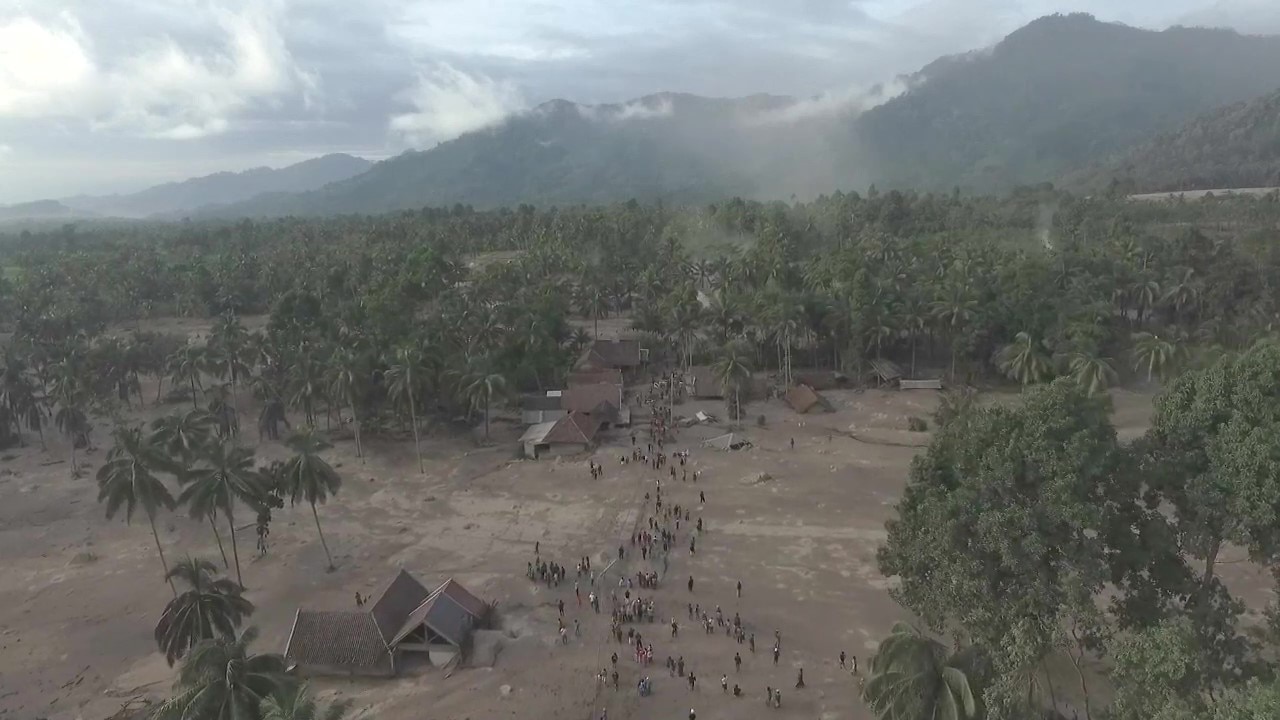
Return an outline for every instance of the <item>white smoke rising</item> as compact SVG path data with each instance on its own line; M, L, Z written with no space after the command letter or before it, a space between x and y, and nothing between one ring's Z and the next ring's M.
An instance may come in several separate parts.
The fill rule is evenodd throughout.
M666 97L633 100L620 105L575 105L576 109L583 118L593 121L607 121L620 122L632 120L640 120L671 117L674 112L674 106L670 98Z
M391 130L401 135L411 143L424 144L452 139L465 133L497 124L511 115L525 109L526 102L520 90L511 82L498 80L479 74L469 74L446 64L440 64L432 70L420 73L415 84L401 94L400 99L413 107L412 111L391 116L389 125Z

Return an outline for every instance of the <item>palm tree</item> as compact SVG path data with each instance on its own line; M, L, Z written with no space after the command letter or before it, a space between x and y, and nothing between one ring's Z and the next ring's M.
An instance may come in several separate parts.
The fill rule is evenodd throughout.
M742 413L740 394L742 384L750 379L751 373L749 359L739 343L731 343L725 347L721 356L713 366L712 370L726 392L732 388L734 399L735 413L735 420L740 421Z
M98 501L106 503L106 517L111 520L123 505L125 509L125 521L130 522L135 509L140 506L147 515L165 576L176 595L155 523L157 512L162 509L172 510L177 503L162 481L155 476L154 470L164 466L161 455L140 427L119 427L115 432L116 444L109 453L107 461L98 471L97 480L99 488Z
M255 468L253 450L234 445L228 438L220 442L211 444L202 455L198 464L189 471L187 486L178 498L178 502L189 507L191 516L197 519L211 518L215 512L225 516L229 528L238 583L243 586L235 533L234 508L236 499L254 506L261 500L261 484L259 474Z
M421 390L423 367L423 354L418 348L411 345L405 345L396 350L384 375L387 385L387 392L390 399L399 404L408 404L414 437L415 449L421 473L425 474L425 466L422 458L416 410L416 398Z
M1170 339L1148 332L1139 332L1132 335L1134 344L1131 352L1135 371L1145 370L1149 383L1156 375L1163 380L1174 370L1182 355L1181 348Z
M217 567L210 561L189 557L176 564L166 575L172 585L174 578L181 581L189 588L167 604L154 630L155 641L171 666L199 642L220 637L232 639L243 620L254 612L254 606L242 596L242 588L228 578L217 577Z
M283 472L285 486L291 497L291 503L296 504L301 499L306 501L311 507L317 531L328 560L328 570L333 571L335 567L318 519L317 503L323 504L331 496L335 496L341 485L341 477L318 453L332 446L314 434L314 430L309 427L295 432L286 442L295 454L286 462Z
M913 626L900 622L894 625L891 635L882 642L871 662L871 676L863 691L864 700L882 720L965 720L976 716L977 702L966 674L957 664L955 656L948 656L946 648L940 643L924 636Z
M955 284L949 289L944 297L932 304L931 315L938 320L949 336L951 351L950 375L954 378L955 372L958 338L963 331L972 321L978 305L976 300L971 297L968 287L961 284Z
M339 701L323 707L311 696L308 684L302 683L292 688L284 688L264 700L261 705L261 720L342 720L351 707L351 700Z
M1101 392L1114 384L1118 378L1109 358L1098 357L1082 352L1076 352L1067 357L1067 369L1076 383L1090 395L1094 395Z
M228 313L213 329L209 345L209 364L217 376L228 381L231 389L232 408L238 415L238 404L237 389L242 379L250 374L249 361L251 350L248 332L235 315Z
M999 369L1008 377L1018 382L1025 388L1027 385L1040 382L1048 378L1052 373L1051 359L1043 344L1035 339L1028 333L1024 331L1016 334L1014 342L1004 347L997 353L996 362Z
M315 360L313 347L308 343L303 342L295 355L290 374L290 402L294 407L302 407L306 424L315 425L315 403L324 397L322 369Z
M183 663L174 686L174 695L159 706L155 716L158 720L250 720L261 717L261 706L265 700L289 688L294 683L286 674L287 667L284 658L277 654L251 654L247 648L257 637L257 630L250 626L237 639L217 637L199 642L189 653Z
M186 384L190 387L193 409L198 409L198 403L197 388L201 385L200 377L206 361L206 347L199 345L192 341L188 343L174 352L167 360L166 367L171 379L172 384L178 385Z
M185 485L198 458L213 440L217 421L212 415L201 409L194 409L181 414L170 414L152 421L152 443L163 451L174 466L173 472L177 478L179 485ZM226 568L230 566L216 522L216 511L208 513L207 518Z
M88 435L90 428L86 408L89 398L76 366L69 360L63 360L54 367L53 389L51 393L58 405L58 409L54 416L55 424L70 441L70 458L73 474L77 474L79 470L75 452L78 445L88 446Z
M345 403L351 411L357 456L363 460L361 436L361 427L358 412L359 399L363 397L370 374L363 357L349 348L338 347L329 361L329 392L332 397Z
M484 416L485 440L489 440L490 420L490 405L494 396L504 394L507 389L507 378L496 370L490 361L483 360L475 365L476 369L463 378L463 393L467 397L471 407L483 410Z

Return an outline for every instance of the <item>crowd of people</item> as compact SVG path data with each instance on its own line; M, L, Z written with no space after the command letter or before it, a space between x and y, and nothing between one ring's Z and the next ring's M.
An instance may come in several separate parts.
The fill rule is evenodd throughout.
M670 639L674 644L679 639L681 620L669 611L660 613L657 598L632 593L633 589L656 590L671 571L671 558L687 538L690 561L696 556L698 539L708 531L701 513L707 505L705 489L697 490L698 518L688 502L671 502L680 485L700 480L702 469L692 469L689 449L671 449L676 433L672 420L672 393L680 392L679 376L673 373L654 382L641 397L650 410L646 438L634 432L630 435L631 452L619 457L619 465L643 464L652 472L653 487L645 493L640 520L630 532L629 541L617 547L616 571L606 568L606 574L618 577L616 587L608 587L611 612L609 640L629 651L637 668L636 692L642 698L654 693L654 682L647 669L655 659L654 633L641 627L670 616ZM718 604L700 602L693 573L684 584L690 597L685 609L686 622L699 625L707 637L722 634L731 644L734 676L742 673L744 651L750 657L756 653L756 632L738 609L729 614ZM578 561L575 593L580 607L582 603L581 581L589 583L588 601L594 612L598 614L605 589L592 569L590 556ZM528 566L529 579L554 588L564 579L562 566L541 560L535 543L535 558ZM691 692L697 689L698 676L682 654L666 655L665 666L670 678L681 678ZM620 693L619 649L609 652L611 666L602 668L596 678L599 685ZM731 682L727 671L720 676L721 693L741 699L745 694L739 682ZM765 704L773 709L782 707L781 689L765 687ZM772 665L779 665L782 639L781 631L773 630ZM603 477L603 466L591 459L587 467L592 480ZM857 659L840 652L840 667L851 666L856 675ZM564 602L560 599L560 638L567 643L567 631L563 620ZM805 688L803 668L798 670L795 685L796 691ZM739 580L733 589L737 600L743 598L743 585ZM599 717L607 719L607 711L602 709ZM575 636L580 629L575 619ZM690 719L697 716L690 708ZM629 560L633 567L624 569Z

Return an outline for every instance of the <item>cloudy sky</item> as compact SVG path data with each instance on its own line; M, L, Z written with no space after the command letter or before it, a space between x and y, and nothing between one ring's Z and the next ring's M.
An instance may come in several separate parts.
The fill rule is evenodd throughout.
M1157 29L1173 24L1223 25L1254 33L1280 33L1280 0L0 0L0 204L73 194L136 190L157 182L260 165L279 166L327 152L348 152L376 159L413 147L425 147L557 96L586 103L619 101L663 90L730 96L761 92L807 96L846 93L918 68L939 55L984 47L1037 16L1059 11L1087 11L1105 19Z

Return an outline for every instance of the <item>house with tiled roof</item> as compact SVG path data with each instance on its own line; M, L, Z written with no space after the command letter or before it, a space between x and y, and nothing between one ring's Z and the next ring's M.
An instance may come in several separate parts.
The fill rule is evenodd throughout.
M417 654L433 664L443 664L460 654L472 630L485 622L491 607L451 578L431 592L407 572L401 570L367 610L337 611L297 610L284 655L291 667L305 675L349 675L391 677L406 653Z

